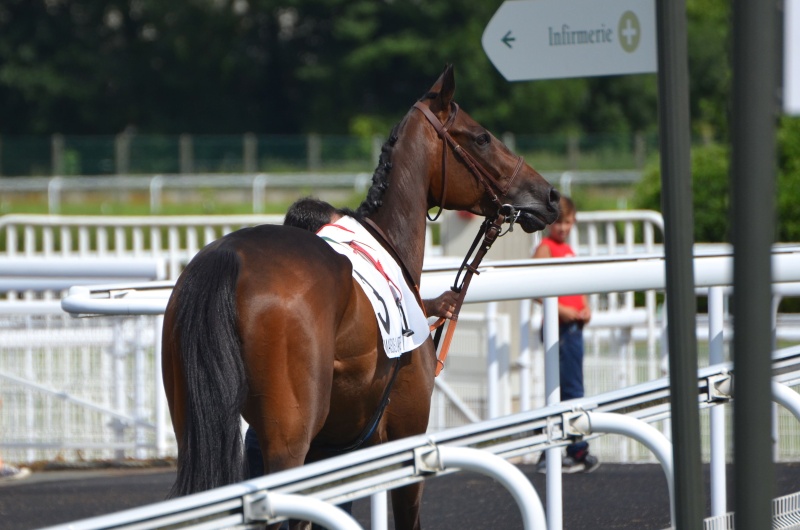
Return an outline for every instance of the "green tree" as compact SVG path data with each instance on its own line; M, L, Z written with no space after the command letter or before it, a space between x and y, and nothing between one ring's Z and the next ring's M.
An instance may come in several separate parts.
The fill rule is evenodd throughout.
M690 108L694 134L704 138L724 141L728 139L728 121L731 77L729 40L731 27L730 0L687 0L687 28L690 86Z
M0 9L0 134L49 133L115 133L131 127L147 133L347 133L368 123L395 123L449 62L456 66L459 103L495 133L548 134L571 132L653 132L656 128L656 79L655 75L621 76L508 83L489 62L481 46L482 33L502 0L428 0L421 2L358 0L186 0L178 3L153 0L3 0ZM724 135L728 74L725 57L729 8L727 0L688 0L692 110L697 131Z
M779 167L779 172L777 184L779 194L777 200L778 222L778 241L800 242L800 209L797 204L797 200L800 195L800 117L783 117L778 135L779 155L778 159Z
M693 147L692 153L693 206L694 218L694 239L698 242L729 242L729 182L728 173L729 161L728 148L720 144L709 144ZM634 200L635 207L661 211L661 177L658 162L648 166L644 172L642 180L637 184Z
M731 242L730 232L730 153L727 145L712 143L696 146L692 150L692 173L693 187L694 237L696 242ZM800 194L800 117L784 117L778 130L777 194L776 241L785 242L800 242L800 211L797 207L797 198ZM652 164L644 173L643 178L637 185L634 201L636 207L661 211L661 189L660 170L657 164ZM764 178L754 174L751 178Z

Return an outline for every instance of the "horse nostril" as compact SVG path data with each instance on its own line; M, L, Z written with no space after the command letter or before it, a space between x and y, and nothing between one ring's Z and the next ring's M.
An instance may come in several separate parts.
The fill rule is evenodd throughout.
M555 188L551 187L549 195L549 202L548 206L549 206L551 210L557 210L559 205L561 195Z

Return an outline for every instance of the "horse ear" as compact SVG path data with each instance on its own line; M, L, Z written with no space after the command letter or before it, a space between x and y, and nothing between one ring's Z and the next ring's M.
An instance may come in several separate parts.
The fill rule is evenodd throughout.
M434 111L449 111L451 102L452 102L455 90L454 68L451 64L447 64L443 72L429 92L438 94L431 106L435 107Z

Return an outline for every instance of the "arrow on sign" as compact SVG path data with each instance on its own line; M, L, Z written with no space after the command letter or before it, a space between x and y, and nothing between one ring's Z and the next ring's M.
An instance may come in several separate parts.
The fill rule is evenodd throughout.
M509 30L501 40L508 48L512 48L511 44L510 43L516 40L514 37L511 37L511 30Z

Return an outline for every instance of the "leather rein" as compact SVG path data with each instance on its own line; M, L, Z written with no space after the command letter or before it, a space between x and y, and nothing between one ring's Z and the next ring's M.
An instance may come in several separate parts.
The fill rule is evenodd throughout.
M444 328L445 318L440 318L430 329L437 329L433 340L437 356L436 377L440 374L443 368L457 323L459 313L465 297L472 275L479 274L478 266L496 239L503 234L501 227L507 217L511 218L508 232L512 230L519 213L512 205L504 204L500 198L505 196L519 173L524 161L523 157L519 156L514 170L504 184L497 179L452 137L449 130L458 115L459 107L455 102L451 102L451 112L446 122L442 123L428 107L418 100L413 107L420 111L434 128L442 141L442 192L439 204L439 212L430 221L437 220L443 211L446 195L446 165L448 145L476 178L492 201L498 206L498 214L493 218L486 217L459 270L451 290L458 295L454 310L440 349L440 342ZM471 263L467 263L482 237L483 241ZM457 280L466 269L461 285Z

